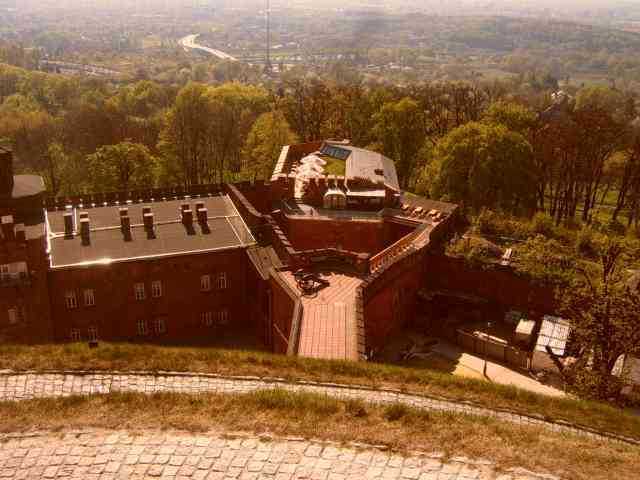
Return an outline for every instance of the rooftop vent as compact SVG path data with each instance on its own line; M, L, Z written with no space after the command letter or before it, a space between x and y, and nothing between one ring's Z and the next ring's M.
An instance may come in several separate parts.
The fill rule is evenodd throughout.
M123 208L119 208L119 214L121 218L127 216L128 216L129 211L128 208L124 207Z
M187 210L182 210L182 220L183 224L187 225L191 225L193 222L193 211L190 209L185 209Z
M150 230L154 229L154 214L149 211L150 212L147 212L143 213L143 220L145 229Z
M125 241L131 241L131 224L130 217L126 215L120 217L121 226L121 230L124 237Z
M197 215L198 223L202 225L207 224L208 222L208 212L207 208L201 207L197 209Z

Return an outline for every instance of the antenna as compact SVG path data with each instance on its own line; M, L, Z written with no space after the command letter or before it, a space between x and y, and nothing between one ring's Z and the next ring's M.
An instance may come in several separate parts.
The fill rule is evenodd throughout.
M270 19L270 0L266 0L266 50L265 69L265 73L270 76L272 72L271 57L271 42Z

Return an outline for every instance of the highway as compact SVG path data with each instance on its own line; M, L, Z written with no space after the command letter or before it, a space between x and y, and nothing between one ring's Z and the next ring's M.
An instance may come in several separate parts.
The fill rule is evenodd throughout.
M190 49L195 50L202 51L217 57L224 60L234 61L238 61L238 59L226 53L219 50L213 49L196 43L199 34L193 34L185 37L180 40L180 44L186 49Z

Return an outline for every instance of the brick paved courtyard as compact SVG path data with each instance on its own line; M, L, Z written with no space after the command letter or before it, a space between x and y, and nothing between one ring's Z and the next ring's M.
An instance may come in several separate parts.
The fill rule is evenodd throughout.
M22 479L69 479L100 480L158 478L213 480L225 479L330 480L355 479L475 480L527 480L556 478L518 470L497 471L490 462L462 458L444 459L438 454L415 454L404 456L368 447L362 448L348 447L320 442L210 433L196 436L179 432L142 432L137 434L121 431L97 431L54 434L45 434L23 437L0 437L0 478L13 480Z

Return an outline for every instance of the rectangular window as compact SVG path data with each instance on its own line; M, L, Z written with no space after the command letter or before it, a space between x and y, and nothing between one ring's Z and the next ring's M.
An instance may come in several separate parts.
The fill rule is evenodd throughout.
M152 297L154 298L158 298L162 297L162 282L160 281L153 281L151 285L152 293Z
M220 311L217 314L217 321L218 325L227 325L228 323L228 310L225 309Z
M96 306L95 305L95 297L94 290L92 289L85 289L84 292L84 303L86 307Z
M0 265L0 280L2 281L6 281L10 280L10 272L9 265L5 264L6 265Z
M8 311L8 315L9 323L10 325L14 325L19 322L18 321L18 312L17 308L10 308Z
M204 275L200 277L200 285L201 291L206 292L207 292L211 290L211 276L209 275Z
M77 301L76 292L72 290L66 292L65 297L66 305L68 309L73 309L77 308L78 304Z
M166 333L166 323L164 318L157 318L155 324L155 330L157 335L160 335Z
M210 328L213 324L213 313L210 311L206 312L202 312L201 317L202 324Z
M147 321L144 319L139 319L137 323L137 327L138 335L143 336L149 335L148 334L148 328Z
M226 289L227 287L227 277L226 272L221 272L218 274L217 281L217 288L220 289Z
M87 331L89 341L97 341L98 339L98 332L97 327L93 326L90 326Z
M81 341L81 334L79 329L71 329L70 334L70 338L72 342L77 342Z
M134 289L135 299L139 301L145 300L146 296L145 291L145 287L144 283L137 283L134 285Z

